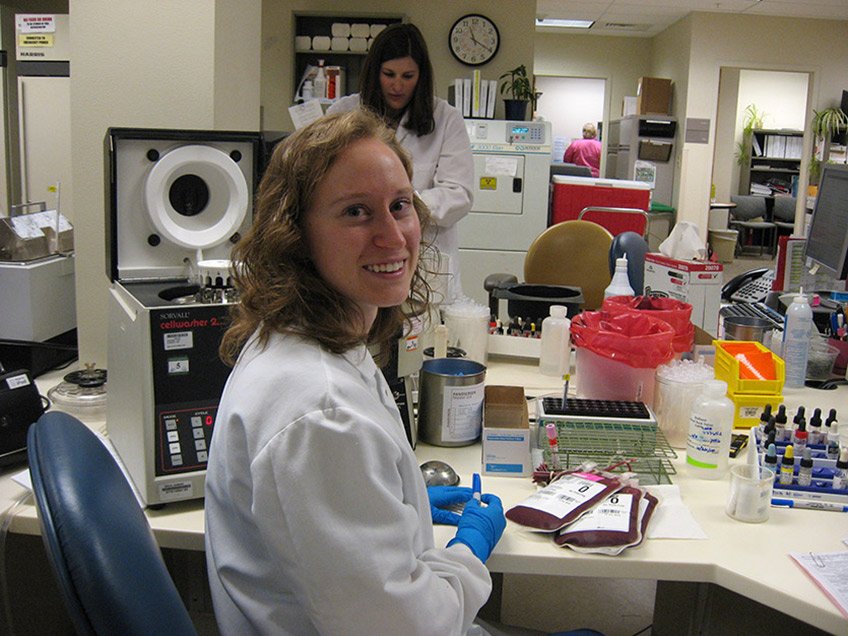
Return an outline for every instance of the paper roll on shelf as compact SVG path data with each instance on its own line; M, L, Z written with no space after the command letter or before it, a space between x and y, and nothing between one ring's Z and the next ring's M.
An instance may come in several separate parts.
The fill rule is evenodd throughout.
M331 32L333 37L349 37L351 33L351 27L349 23L333 23L331 27Z

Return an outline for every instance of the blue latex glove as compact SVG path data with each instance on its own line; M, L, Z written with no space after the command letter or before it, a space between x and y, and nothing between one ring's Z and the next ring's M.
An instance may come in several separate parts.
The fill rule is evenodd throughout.
M432 521L435 523L450 525L458 525L461 514L444 508L467 502L472 498L472 489L467 487L445 486L430 486L427 490L431 506Z
M483 493L481 499L488 506L484 507L475 499L470 499L466 505L459 522L456 536L447 544L450 546L458 542L466 544L479 559L485 563L501 536L506 526L506 522L501 501L496 495Z

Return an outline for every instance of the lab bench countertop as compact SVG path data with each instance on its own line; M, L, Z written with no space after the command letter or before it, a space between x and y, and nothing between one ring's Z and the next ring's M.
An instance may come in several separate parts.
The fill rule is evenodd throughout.
M848 549L843 541L848 538L848 516L844 513L804 509L772 508L767 523L753 524L736 521L724 514L729 478L713 481L697 479L687 473L684 450L677 450L672 481L679 489L683 501L706 534L708 539L647 539L638 548L626 550L617 556L582 554L556 546L549 535L531 532L509 521L506 531L486 564L492 572L713 583L834 634L848 636L848 620L788 555L792 552L840 552ZM202 499L169 504L160 510L147 510L148 520L161 547L191 550L204 550L204 519ZM528 398L562 391L561 379L540 375L536 361L490 357L485 384L523 386ZM481 472L481 444L448 448L419 443L415 451L420 463L434 458L447 462L460 474L462 484L471 484L472 474ZM784 401L790 414L802 403L809 412L818 405L824 412L833 407L848 418L848 387L842 386L830 391L784 389ZM506 511L536 491L530 478L483 476L483 491L498 494ZM10 526L12 532L39 535L37 512L30 501L17 507ZM21 467L0 472L0 510L6 510L28 491L10 479ZM450 526L435 526L436 545L447 543L456 530ZM49 374L36 381L43 393L62 377ZM104 433L105 422L86 422L96 430ZM747 462L744 452L731 463Z

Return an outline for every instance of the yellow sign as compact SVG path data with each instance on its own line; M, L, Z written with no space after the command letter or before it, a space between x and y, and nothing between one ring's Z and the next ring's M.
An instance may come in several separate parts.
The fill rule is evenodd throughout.
M480 177L480 190L497 190L497 177Z
M53 47L53 34L35 33L30 33L26 34L18 34L18 47L38 47L42 48L49 47Z

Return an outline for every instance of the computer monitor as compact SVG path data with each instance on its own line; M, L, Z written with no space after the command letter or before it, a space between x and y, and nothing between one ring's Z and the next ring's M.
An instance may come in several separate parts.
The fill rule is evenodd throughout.
M805 249L805 257L819 266L820 270L841 280L845 280L848 275L848 165L823 164L820 179L816 201Z

